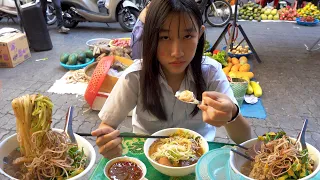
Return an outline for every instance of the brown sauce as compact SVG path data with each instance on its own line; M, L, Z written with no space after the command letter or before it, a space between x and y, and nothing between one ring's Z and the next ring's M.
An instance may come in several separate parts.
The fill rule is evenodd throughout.
M115 163L107 170L106 169L108 177L113 180L138 180L142 177L143 173L141 168L135 163L130 161L119 161Z
M4 164L3 168L4 172L13 177L18 179L23 178L16 172L23 172L23 170L26 170L24 165L23 164L19 165L15 165L13 164L13 160L17 159L17 158L21 157L21 152L16 149L9 154L9 155L3 159L3 164Z

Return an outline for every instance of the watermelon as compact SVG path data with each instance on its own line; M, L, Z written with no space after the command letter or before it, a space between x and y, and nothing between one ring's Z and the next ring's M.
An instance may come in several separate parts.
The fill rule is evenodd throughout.
M69 55L67 65L76 65L77 63L77 54L73 53Z
M77 60L82 63L84 63L86 58L86 53L84 52L82 52L77 55Z
M87 50L86 52L85 50L86 56L86 58L88 58L92 59L93 57L93 52L91 50Z
M64 53L60 55L60 61L61 63L66 64L68 61L69 54L68 53Z

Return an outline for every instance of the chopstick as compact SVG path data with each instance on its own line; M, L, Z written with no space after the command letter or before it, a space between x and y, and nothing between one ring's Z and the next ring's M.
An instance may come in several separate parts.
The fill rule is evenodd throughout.
M237 146L243 149L248 150L250 149L248 148L238 144L235 144L235 146Z
M117 137L123 137L138 138L169 138L169 136L156 136L146 135L130 134L121 134ZM89 133L75 133L78 134L80 136L93 136Z
M232 149L230 150L237 154L251 161L255 161L254 160L253 158L242 153L236 150Z

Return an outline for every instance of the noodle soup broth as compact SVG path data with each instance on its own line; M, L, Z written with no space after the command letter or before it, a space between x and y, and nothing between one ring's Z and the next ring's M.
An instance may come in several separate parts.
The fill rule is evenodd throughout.
M18 141L16 139L16 134L10 136L9 137L0 143L0 173L4 174L6 176L11 179L17 179L7 174L4 170L5 166L5 162L2 160L5 158L11 153L17 149L17 147L19 147ZM10 170L8 171L10 171L9 173L12 171ZM15 170L17 169L12 169ZM7 166L6 168L8 168Z
M159 139L153 142L149 149L149 155L152 159L160 164L173 167L179 167L188 166L196 163L203 154L203 149L201 145L200 139L199 137L195 137L191 134L184 135L186 133L182 131L178 131L177 134L173 135L169 138Z
M251 162L250 162L245 158L236 154L231 151L230 152L230 157L229 161L232 171L232 173L243 177L247 180L253 180L255 179L249 177L250 171L251 173L252 167ZM318 150L314 147L311 145L307 143L307 147L310 157L314 162L314 168L313 166L314 171L309 175L307 177L301 178L301 180L305 180L309 179L314 176L319 172L320 168L319 164L320 160L320 154ZM253 146L259 140L256 138L247 141L241 144L243 146L249 148ZM245 154L245 150L241 148L237 147L236 150ZM294 142L295 142L295 138L289 138Z
M12 171L19 170L19 167L14 167L10 165L5 165L5 163L3 159L8 157L10 154L15 156L12 158L17 158L19 155L18 151L16 150L19 145L16 134L14 134L3 140L0 144L0 173L4 174L7 177L11 179L16 180L17 178L11 176ZM88 160L86 166L86 168L79 174L73 177L68 179L69 180L73 180L80 179L89 172L89 171L93 166L95 162L96 156L95 151L90 143L82 137L79 136L75 134L76 139L78 143L78 147L81 149L83 147L84 154L86 155ZM52 129L55 131L62 132L62 130L58 129ZM4 168L6 168L8 173L7 174Z
M197 146L190 141L186 140L182 140L179 143L179 139L170 142L178 146L169 146L170 143L162 143L168 138L162 139L153 139L151 138L147 139L144 145L144 152L152 166L160 172L169 176L184 176L194 172L195 171L195 167L199 158L209 150L208 142L199 134L193 131L188 129L178 128L167 128L169 129L160 130L152 135L159 136L171 136L178 132L184 132L190 134L195 140L198 144ZM193 150L195 153L189 153L191 152L185 153L189 150ZM185 147L181 146L181 144L185 144ZM157 151L157 149L161 149L161 152ZM178 158L179 156L181 159L177 162ZM178 153L176 149L180 149ZM177 158L172 158L173 155ZM163 154L167 154L164 157Z

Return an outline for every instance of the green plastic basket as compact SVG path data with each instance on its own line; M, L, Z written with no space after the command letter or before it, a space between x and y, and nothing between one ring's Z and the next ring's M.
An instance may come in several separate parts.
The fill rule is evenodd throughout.
M239 107L241 107L243 103L244 97L246 93L248 86L248 82L246 80L238 78L232 78L232 82L230 82L230 85L233 91L234 95L234 96L236 99L238 103Z

